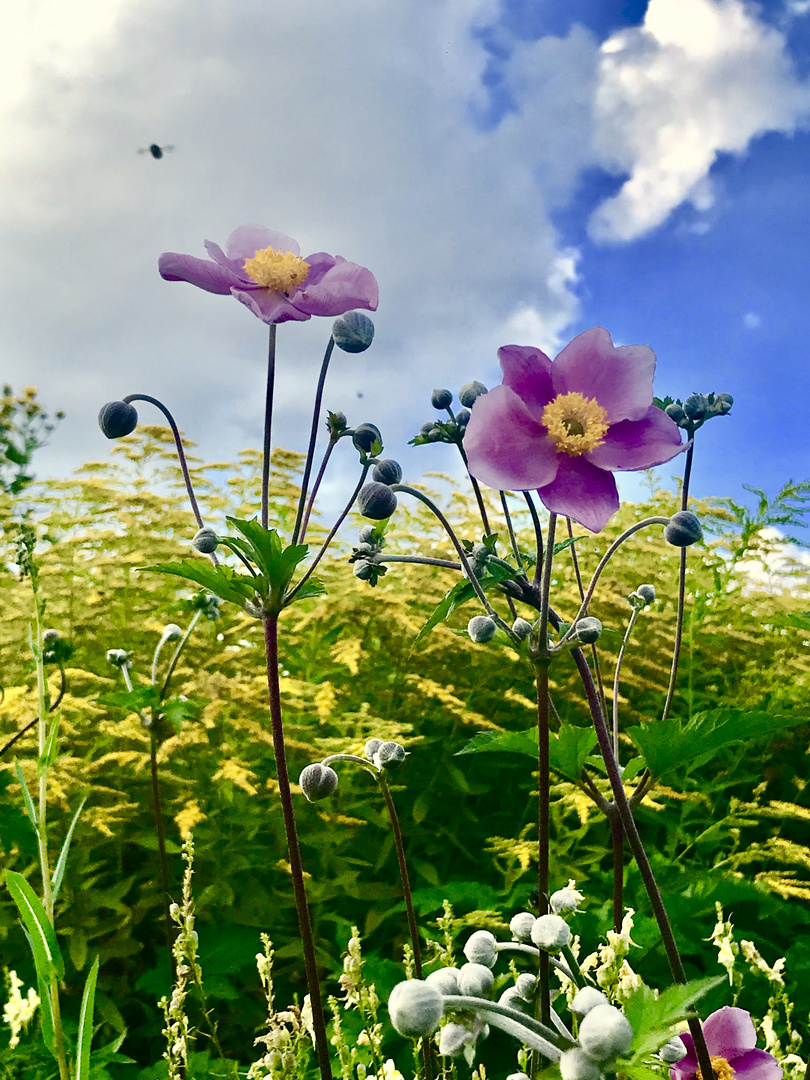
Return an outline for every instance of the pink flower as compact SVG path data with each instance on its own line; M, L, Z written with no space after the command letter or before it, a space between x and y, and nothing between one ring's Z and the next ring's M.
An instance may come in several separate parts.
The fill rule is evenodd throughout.
M677 425L651 402L655 355L649 347L637 345L614 347L608 331L598 327L580 334L552 361L538 349L512 345L501 348L498 354L504 375L502 384L476 399L463 441L472 475L492 487L503 490L536 490L548 510L570 517L595 533L603 529L620 504L612 471L642 470L668 461L684 448Z
M756 1033L749 1013L742 1009L734 1007L724 1007L712 1014L702 1025L713 1068L718 1080L764 1080L781 1080L782 1070L775 1058L767 1051L756 1049ZM693 1080L699 1071L692 1036L685 1032L679 1036L687 1047L687 1053L682 1059L670 1067L671 1080Z
M205 241L210 260L170 252L159 256L159 271L164 280L185 281L210 292L233 295L265 323L272 324L292 320L308 320L312 315L338 316L358 307L376 311L378 300L377 282L370 270L339 257L318 252L303 259L296 241L281 233L270 231L260 225L241 225L229 235L224 251L216 244Z

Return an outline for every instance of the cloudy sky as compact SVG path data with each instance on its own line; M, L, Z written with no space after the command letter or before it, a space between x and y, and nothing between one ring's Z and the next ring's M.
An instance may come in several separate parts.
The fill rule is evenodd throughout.
M298 238L303 253L326 250L372 268L381 286L375 346L361 357L336 356L325 400L355 423L374 421L409 478L450 464L439 448L407 448L407 441L431 415L430 390L474 379L498 383L497 346L513 342L555 351L583 329L604 324L618 343L649 343L658 355L657 392L725 391L735 395L733 414L706 427L695 467L695 493L740 496L743 482L775 491L786 479L808 476L807 373L810 119L810 0L427 0L239 0L15 0L0 10L0 382L38 385L43 403L68 415L39 461L39 471L63 474L108 450L94 422L101 403L136 391L162 398L208 461L224 460L261 441L266 328L236 301L159 279L156 258L165 249L204 256L203 239L222 242L236 225L254 221ZM280 326L277 442L302 449L328 321ZM160 162L137 150L154 142L175 146Z

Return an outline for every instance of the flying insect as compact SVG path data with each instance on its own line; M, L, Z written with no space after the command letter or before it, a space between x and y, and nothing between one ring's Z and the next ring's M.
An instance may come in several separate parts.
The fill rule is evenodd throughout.
M142 154L149 153L154 159L159 160L164 156L164 153L172 151L176 148L172 145L161 146L155 143L154 143L147 147L139 149L137 153Z

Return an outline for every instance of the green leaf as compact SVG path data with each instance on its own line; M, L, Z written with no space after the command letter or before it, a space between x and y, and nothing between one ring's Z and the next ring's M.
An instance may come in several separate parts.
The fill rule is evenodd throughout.
M641 756L636 756L629 761L622 773L622 779L624 783L628 783L635 779L645 768L645 759Z
M65 871L69 849L73 833L86 800L85 797L79 806L72 820L56 864L52 880L52 895L54 904L61 887Z
M13 871L6 871L6 884L19 911L21 919L30 937L34 960L38 976L47 987L64 976L64 964L59 948L54 929L46 914L41 902L30 885L22 875Z
M239 574L227 567L220 564L216 567L205 566L201 560L193 562L174 562L154 565L140 568L140 570L160 573L193 581L223 599L234 603L241 607L246 599L252 599L257 592L261 593L261 580L243 574Z
M179 735L184 721L196 719L201 710L201 706L198 702L178 697L172 697L163 702L160 706L160 710L172 726Z
M583 536L577 536L573 537L568 537L561 541L554 544L554 556L555 556L568 548L578 541L586 538Z
M523 731L513 732L480 732L469 741L455 756L478 753L497 752L510 752L519 753L537 760L538 744L537 729L528 729Z
M296 592L294 598L287 603L293 603L308 598L325 594L327 589L323 582L319 579L311 576Z
M134 687L131 691L127 690L118 691L99 696L98 702L102 704L116 706L131 712L139 712L145 709L156 709L160 707L159 690L155 685L148 684Z
M638 988L625 1003L625 1014L634 1031L632 1063L639 1066L643 1059L656 1052L672 1035L672 1026L690 1015L695 1002L712 989L727 980L725 975L696 979L688 983L671 986L656 999L652 990L644 984Z
M458 607L469 600L475 595L472 587L468 581L458 581L448 592L435 609L417 635L414 644L416 644L437 625L446 618Z
M596 742L596 736L592 729L566 725L556 734L551 735L549 744L551 768L571 780L578 781L587 758ZM457 755L487 752L511 752L530 757L536 762L538 751L538 733L536 727L517 732L483 732L476 735Z
M277 529L266 529L255 519L248 521L227 517L227 522L241 533L250 545L253 559L270 584L272 590L279 594L283 593L290 581L297 567L307 556L309 548L306 544L290 545L283 549Z
M94 1003L96 984L99 967L99 957L97 956L86 979L80 1010L78 1038L76 1052L76 1080L89 1080L90 1070L90 1050L93 1034L93 1025Z
M37 778L44 774L53 762L57 749L57 741L60 717L58 711L49 715L45 746L43 753L38 759L37 766Z
M39 835L39 823L38 818L31 795L24 777L17 760L15 758L15 768L18 780L21 786L24 802L30 819L31 825L38 838Z

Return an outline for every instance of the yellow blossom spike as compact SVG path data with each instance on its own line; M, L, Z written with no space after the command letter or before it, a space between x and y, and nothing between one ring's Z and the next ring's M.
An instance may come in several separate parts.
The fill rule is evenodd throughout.
M594 399L585 398L581 393L572 392L558 395L543 409L542 421L557 449L573 457L580 456L595 449L602 444L610 425L607 421L607 411Z
M311 266L302 258L289 251L281 252L269 247L256 251L253 257L244 260L244 269L248 276L259 285L274 291L289 295L304 285Z

